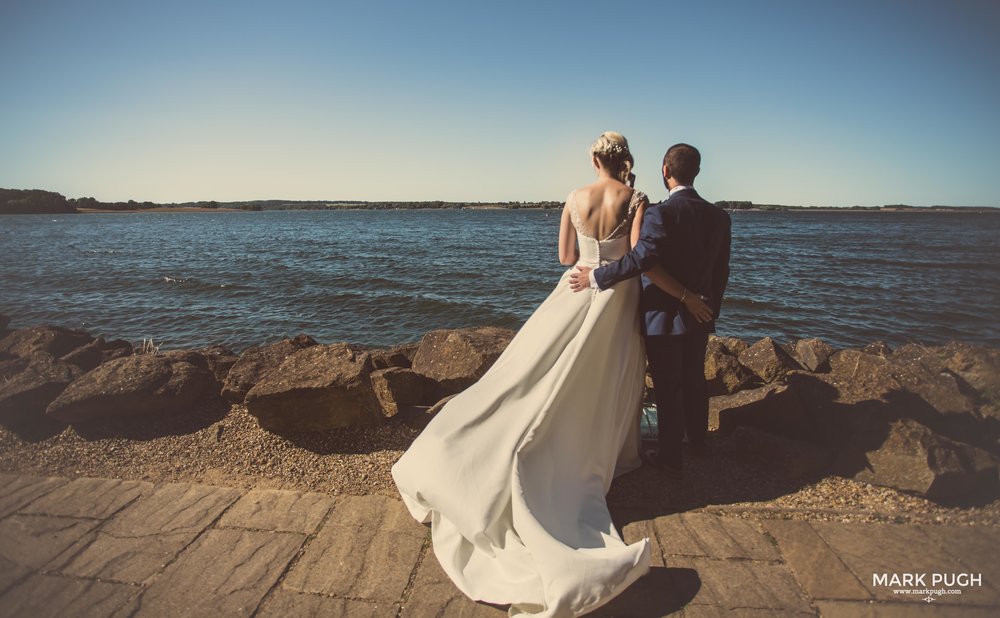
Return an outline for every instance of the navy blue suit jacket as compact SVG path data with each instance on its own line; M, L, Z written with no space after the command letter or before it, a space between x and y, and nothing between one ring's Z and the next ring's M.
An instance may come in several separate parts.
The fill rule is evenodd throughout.
M701 198L693 188L679 190L663 202L649 206L645 211L638 243L627 255L594 271L595 280L601 289L606 289L619 282L639 275L659 264L689 290L708 298L707 303L718 318L728 279L731 237L731 220L724 210ZM715 332L714 321L703 324L697 322L679 301L651 283L647 277L642 276L642 290L640 298L640 310L643 315L643 335L668 335L689 332Z

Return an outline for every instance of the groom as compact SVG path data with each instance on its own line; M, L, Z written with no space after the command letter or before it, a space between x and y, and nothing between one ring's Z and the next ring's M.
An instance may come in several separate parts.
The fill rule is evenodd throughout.
M617 261L593 270L578 265L578 272L571 275L570 285L576 292L592 287L604 290L621 281L642 274L659 264L685 287L680 299L668 294L643 275L640 306L646 353L653 380L658 416L659 451L648 458L672 477L679 478L682 470L681 438L686 434L695 454L704 453L708 422L708 397L704 366L709 333L715 332L714 319L703 323L697 321L684 305L686 295L699 294L710 307L714 317L718 317L728 279L731 235L729 214L701 198L693 188L694 180L700 170L700 152L688 144L675 144L664 155L662 171L664 182L669 191L669 199L646 208L638 242L632 251Z

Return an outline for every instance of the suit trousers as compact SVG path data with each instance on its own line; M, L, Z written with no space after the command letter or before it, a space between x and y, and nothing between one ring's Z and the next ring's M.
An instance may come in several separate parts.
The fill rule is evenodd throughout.
M693 444L704 443L708 428L708 394L704 371L708 334L701 332L691 332L681 335L658 335L645 337L645 348L652 378L657 409L659 456L663 463L679 469L682 465L682 439L686 433L689 442Z

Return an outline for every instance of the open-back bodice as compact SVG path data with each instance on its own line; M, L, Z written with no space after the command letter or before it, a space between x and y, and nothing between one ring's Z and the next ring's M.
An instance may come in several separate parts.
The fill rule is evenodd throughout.
M567 199L572 223L577 233L580 255L578 264L591 267L596 267L618 259L627 254L630 249L630 240L632 225L638 206L646 195L639 191L634 191L629 203L625 216L608 236L601 240L594 237L591 231L586 229L578 212L574 193Z

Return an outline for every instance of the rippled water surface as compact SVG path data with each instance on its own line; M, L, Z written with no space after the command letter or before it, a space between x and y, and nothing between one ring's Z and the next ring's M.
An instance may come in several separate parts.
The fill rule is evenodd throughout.
M165 349L224 343L236 350L304 332L324 342L341 341L385 345L415 340L430 329L477 325L519 327L552 288L564 269L557 262L556 245L559 219L557 211L443 210L435 211L311 211L0 216L0 311L12 317L14 327L50 322L136 342L151 337ZM769 335L784 340L815 336L841 347L874 341L938 343L954 338L1000 346L996 307L1000 304L1000 215L909 213L733 212L733 254L731 279L719 331L752 340Z

